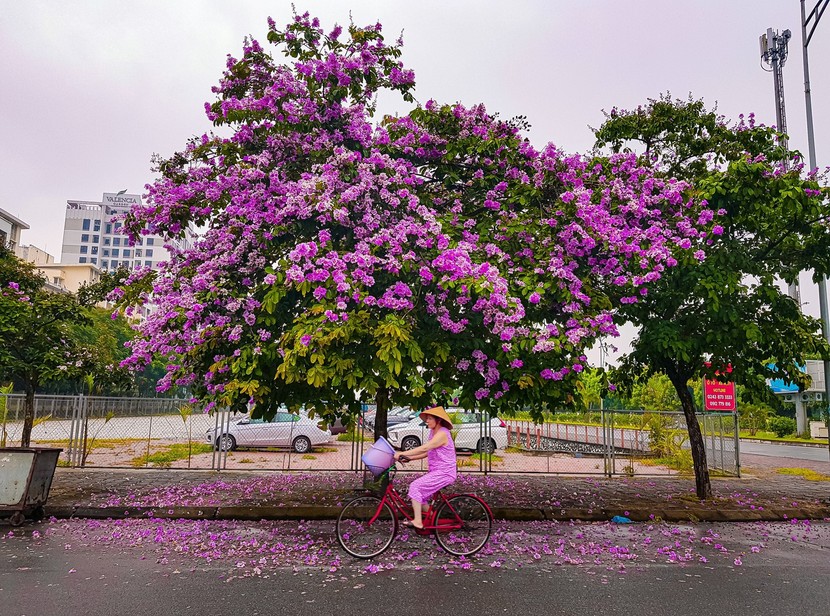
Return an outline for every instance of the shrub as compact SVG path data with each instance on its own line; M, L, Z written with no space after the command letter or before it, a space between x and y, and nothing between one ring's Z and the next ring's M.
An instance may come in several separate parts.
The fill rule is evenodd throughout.
M796 431L796 421L791 418L780 416L774 416L769 419L767 423L768 429L776 434L777 437L782 438L795 433Z

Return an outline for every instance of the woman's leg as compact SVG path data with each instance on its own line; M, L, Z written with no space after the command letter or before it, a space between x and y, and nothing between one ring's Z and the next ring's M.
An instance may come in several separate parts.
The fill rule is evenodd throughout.
M420 528L424 527L423 517L423 513L429 510L429 499L435 491L433 485L435 481L435 477L429 473L429 472L413 481L410 485L408 494L412 502L413 514L413 526Z
M444 476L438 473L431 473L429 472L413 481L410 485L408 494L412 501L413 513L413 525L419 528L424 527L423 514L429 511L429 500L437 491L453 482L454 478Z
M417 528L423 528L424 525L422 517L422 505L420 501L414 498L412 500L413 516L412 525Z

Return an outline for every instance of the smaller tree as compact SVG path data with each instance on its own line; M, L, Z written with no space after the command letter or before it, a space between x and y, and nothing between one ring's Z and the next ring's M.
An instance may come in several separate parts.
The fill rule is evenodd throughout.
M763 430L766 427L768 419L773 415L773 411L771 407L765 404L738 404L739 422L739 426L748 430L751 437L755 436L759 430Z
M667 270L640 301L622 306L617 315L640 327L631 352L622 358L614 379L623 386L630 386L645 374L666 374L675 388L686 419L694 466L697 495L702 499L712 495L704 442L689 384L696 378L722 379L720 368L731 365L730 379L743 386L748 400L770 397L766 379L779 378L805 386L808 378L799 368L808 353L830 358L830 347L821 335L819 321L801 312L799 306L781 290L780 281L793 282L801 271L813 270L815 278L830 272L830 232L826 177L804 172L798 153L787 153L776 130L756 125L752 116L731 125L698 100L678 101L665 96L631 111L613 110L596 134L597 146L617 153L637 148L660 176L678 178L688 183L687 195L706 205L697 221L712 224L710 234L686 238L683 254L677 253L675 266Z
M670 379L665 374L652 374L645 379L637 382L632 388L631 402L634 406L647 411L675 411L681 408L680 400Z
M74 340L70 330L71 326L85 323L87 319L84 308L73 294L57 294L47 291L44 286L45 280L32 265L17 258L7 246L0 246L0 379L16 381L22 384L25 393L24 418L21 446L29 447L34 420L34 393L42 384L68 377L72 378L84 373L85 367L93 363L94 355Z

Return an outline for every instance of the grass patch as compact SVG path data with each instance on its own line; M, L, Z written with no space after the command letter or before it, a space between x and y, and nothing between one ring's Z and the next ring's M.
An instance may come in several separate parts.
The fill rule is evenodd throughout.
M646 457L637 460L639 463L652 466L663 466L676 471L683 475L691 475L695 472L691 453L687 451L683 451L675 456L671 456L656 458ZM712 474L712 468L709 473Z
M772 441L776 442L801 444L805 443L822 444L826 444L827 443L826 439L802 438L792 435L784 437L778 437L774 432L764 431L757 431L755 435L750 435L749 430L740 430L739 434L740 438L754 439L766 441Z
M301 459L306 460L316 460L317 458L315 455L311 454L304 454Z
M149 464L153 466L164 467L169 467L173 462L186 459L190 456L205 453L209 453L213 451L212 445L205 443L179 443L170 445L159 451L153 453L148 456L140 456L133 459L130 463L135 467L140 467Z
M338 452L337 448L333 447L316 447L315 450L318 453L327 453Z
M776 471L781 474L796 476L800 476L809 481L830 481L830 476L810 469L802 468L780 468Z
M244 464L249 464L254 463L254 460L249 458L243 458L238 461L238 462Z
M494 454L480 453L473 453L471 456L457 459L457 467L465 467L478 466L482 460L486 460L489 459L492 464L498 464L503 462L503 457Z
M361 432L349 431L337 435L336 440L340 442L353 442L361 440L365 442L369 442L373 439Z

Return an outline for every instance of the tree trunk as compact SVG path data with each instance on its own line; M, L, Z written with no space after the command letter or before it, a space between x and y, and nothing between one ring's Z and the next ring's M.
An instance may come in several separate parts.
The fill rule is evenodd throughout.
M34 422L34 402L35 388L26 382L25 389L24 414L24 421L21 439L21 447L29 447L31 440L31 434Z
M387 431L388 425L388 410L390 406L389 395L389 390L386 388L379 388L375 396L376 411L374 423L374 440L377 441L381 435L385 438L389 435Z
M680 399L686 420L692 457L694 466L696 493L701 500L711 498L712 492L704 441L695 410L693 399L687 387L688 378L683 378L676 372L669 370L668 375Z

